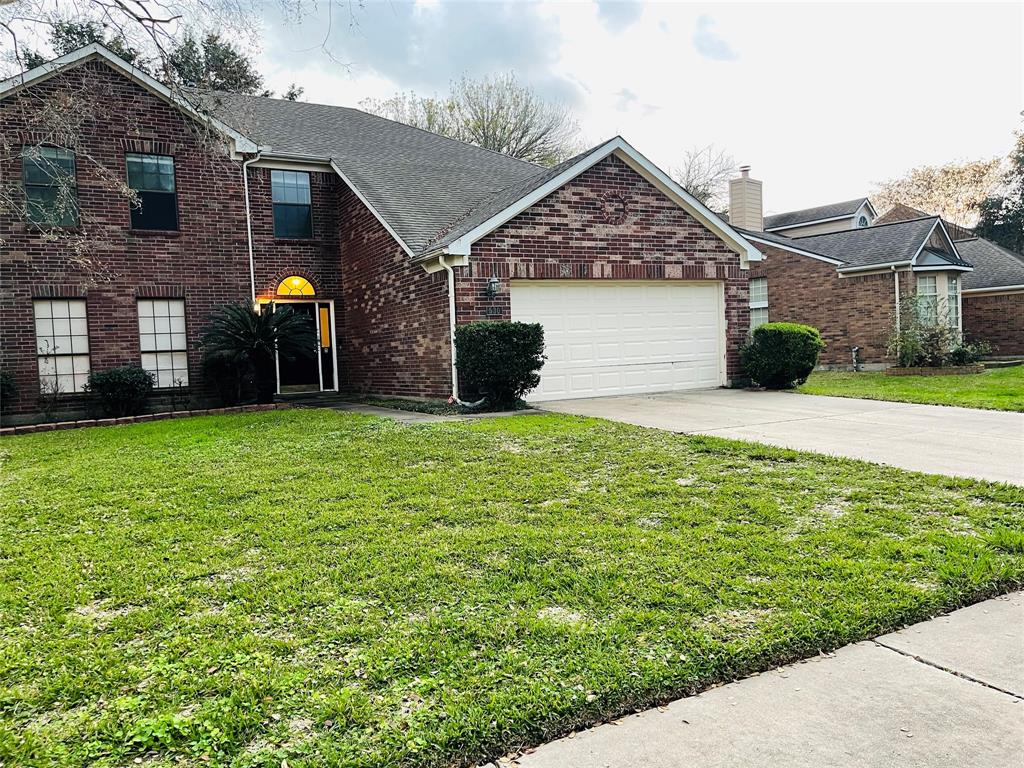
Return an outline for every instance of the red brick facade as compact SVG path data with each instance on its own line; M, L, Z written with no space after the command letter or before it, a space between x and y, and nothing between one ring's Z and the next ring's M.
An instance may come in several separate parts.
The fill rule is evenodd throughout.
M993 355L1000 356L1024 355L1024 292L1019 291L1014 293L996 294L964 294L962 298L964 335L969 341L985 341L993 346Z
M74 68L0 102L2 139L11 149L0 163L3 184L21 190L20 147L47 143L74 149L84 255L72 253L73 238L53 238L9 213L0 217L0 237L4 242L0 267L0 369L15 375L19 396L3 404L5 413L22 420L38 410L39 386L32 299L49 297L86 298L91 370L141 362L136 301L141 297L172 297L185 299L189 386L183 394L191 407L209 406L214 389L203 382L200 341L211 314L225 303L252 299L242 164L187 116L97 61ZM340 389L378 394L445 398L451 390L447 274L428 274L412 261L358 197L331 170L311 171L313 238L296 240L274 237L269 168L255 163L248 168L256 295L271 299L280 280L293 274L305 277L316 287L316 299L334 301ZM509 279L715 280L725 285L729 378L738 376L737 352L748 328L748 282L738 254L617 158L610 157L475 244L470 265L456 268L457 322L509 317ZM144 232L131 229L129 200L118 186L126 177L125 152L164 154L174 157L179 229L173 232ZM33 123L40 102L62 100L64 92L85 93L102 103L69 138L43 135ZM488 298L484 286L493 274L501 280L497 297ZM81 407L81 395L67 395L64 403L69 413ZM609 218L607 203L612 198L626 209Z
M720 239L617 157L610 156L473 245L470 265L458 271L457 320L461 323L485 319L508 319L511 311L509 281L515 279L571 279L721 281L725 287L727 350L727 377L739 378L738 351L749 330L748 272L740 269L740 257ZM625 221L610 220L605 201L610 197L625 205ZM485 290L490 277L500 278L498 294L490 299Z

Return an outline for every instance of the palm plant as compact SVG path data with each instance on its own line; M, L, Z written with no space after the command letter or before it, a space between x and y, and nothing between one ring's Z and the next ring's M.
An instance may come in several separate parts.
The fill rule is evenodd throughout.
M208 361L213 360L242 374L252 372L258 403L272 403L276 386L275 354L285 361L291 361L298 357L311 357L316 354L317 338L312 318L292 311L289 307L270 304L257 308L248 303L225 305L215 314L203 337L204 356Z

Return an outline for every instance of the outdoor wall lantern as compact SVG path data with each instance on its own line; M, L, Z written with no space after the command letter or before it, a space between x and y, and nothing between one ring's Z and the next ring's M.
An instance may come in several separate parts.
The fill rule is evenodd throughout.
M486 294L488 298L493 298L497 295L500 282L496 276L493 276L488 279L486 286Z

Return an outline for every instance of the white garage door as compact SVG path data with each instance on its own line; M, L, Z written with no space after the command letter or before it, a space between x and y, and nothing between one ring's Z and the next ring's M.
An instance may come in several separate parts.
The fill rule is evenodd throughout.
M651 282L573 281L538 281L513 281L511 285L511 315L513 320L540 323L544 326L547 360L541 372L541 385L527 397L534 401L714 387L724 384L724 357L723 346L724 311L719 282L694 283L666 281Z

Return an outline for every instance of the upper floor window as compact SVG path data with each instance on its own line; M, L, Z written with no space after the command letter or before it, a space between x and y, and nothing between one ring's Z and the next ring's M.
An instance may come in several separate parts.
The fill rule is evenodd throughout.
M762 277L760 278L751 278L750 283L750 330L752 331L758 327L768 322L768 293L767 278Z
M917 293L919 304L920 321L926 325L935 325L938 321L938 306L937 279L935 275L918 275L917 280Z
M34 312L36 331L37 355L41 392L48 394L65 394L83 391L90 372L89 341L85 299L53 299L34 301Z
M78 224L78 208L75 161L74 153L67 149L55 147L39 147L25 150L23 154L23 176L26 199L26 214L30 221L43 226L72 227Z
M312 238L312 228L310 181L310 173L301 171L271 170L271 178L275 237L284 238Z
M857 228L864 228L869 226L869 221L867 217L861 214L857 221Z
M139 204L131 208L131 225L133 229L174 231L178 229L178 221L174 159L168 156L141 154L126 154L129 186L136 192Z

